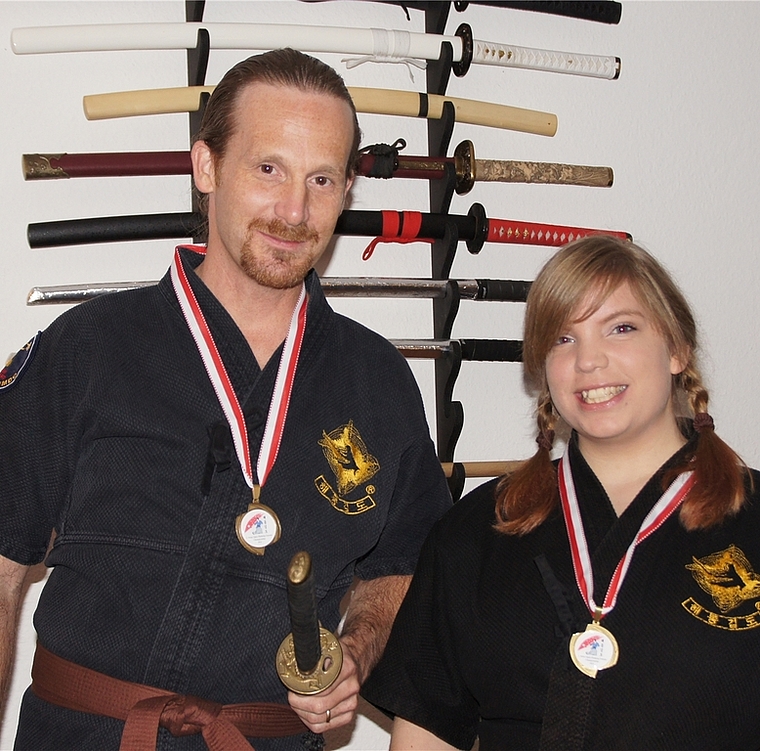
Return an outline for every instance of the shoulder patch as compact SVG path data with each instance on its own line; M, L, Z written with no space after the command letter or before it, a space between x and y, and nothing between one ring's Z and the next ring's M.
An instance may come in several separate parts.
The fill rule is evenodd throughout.
M39 332L28 342L13 356L9 360L0 372L0 390L6 389L12 386L19 378L23 371L33 358L37 343L40 337L40 332Z

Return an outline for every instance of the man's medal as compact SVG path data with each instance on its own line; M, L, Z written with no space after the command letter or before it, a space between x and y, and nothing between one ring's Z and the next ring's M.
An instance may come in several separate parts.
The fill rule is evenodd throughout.
M614 571L601 607L597 606L593 596L593 571L571 470L568 449L559 463L558 479L561 503L569 540L576 581L581 594L592 617L592 621L583 632L572 634L569 649L572 662L579 670L594 679L598 671L612 667L618 662L619 646L615 637L608 629L600 625L600 621L614 608L623 581L628 571L636 546L654 532L678 509L694 483L693 472L684 472L678 476L654 505L643 521L637 534Z
M261 491L275 462L281 441L306 323L307 296L304 283L291 318L288 334L285 340L256 466L256 480L253 476L245 417L204 315L189 283L177 249L171 271L172 282L183 313L223 411L229 423L235 448L245 479L253 494L247 511L237 517L235 524L236 534L242 546L254 554L263 555L267 546L276 542L281 534L281 524L274 510L260 502Z

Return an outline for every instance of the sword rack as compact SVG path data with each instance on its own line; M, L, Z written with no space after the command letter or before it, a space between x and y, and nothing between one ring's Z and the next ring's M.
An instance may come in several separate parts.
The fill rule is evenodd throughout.
M458 499L464 488L465 466L454 461L455 448L463 430L465 414L462 403L453 398L454 387L459 376L463 359L516 361L520 358L519 347L507 356L497 356L491 352L476 358L466 347L466 341L450 340L452 330L467 283L462 282L463 288L450 276L458 245L462 239L466 239L469 253L478 254L486 237L476 231L474 239L449 211L459 178L454 160L447 157L456 120L455 106L465 107L448 100L443 103L442 117L426 119L428 154L443 160L443 178L428 180L429 212L439 220L443 217L443 232L436 231L431 247L431 280L445 282L445 292L432 299L432 324L434 340L449 340L449 346L434 358L435 379L436 441L439 460L454 467L449 482L453 497ZM463 40L460 61L454 61L454 50L451 41L443 41L438 59L429 62L426 67L424 95L445 96L452 72L459 78L467 73L472 57L472 36L468 24L461 24L455 35ZM206 0L185 0L185 21L200 24L193 48L186 52L188 86L205 86L211 44L208 30L202 27ZM440 36L444 34L452 2L406 2L386 0L406 7L418 9L424 13L425 34ZM595 9L589 19L610 23L619 21L619 4L597 0ZM588 9L570 12L561 8L566 4L493 2L498 5L528 8L561 15L592 12ZM189 131L191 142L199 129L209 94L203 93L197 110L189 113ZM190 232L195 242L205 242L207 230L194 223L182 228L183 234L163 234L159 237L187 237ZM474 203L469 212L484 228L489 221L482 206ZM180 216L198 216L198 197L191 180L192 213ZM476 299L519 299L515 297L484 296ZM468 3L453 3L455 10L462 11ZM498 344L511 344L508 340ZM471 154L474 163L474 149Z

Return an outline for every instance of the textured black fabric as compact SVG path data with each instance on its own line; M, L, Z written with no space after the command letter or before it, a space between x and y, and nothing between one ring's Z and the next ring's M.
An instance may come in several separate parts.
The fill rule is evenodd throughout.
M229 430L167 275L157 287L105 296L67 311L41 334L34 360L9 390L0 392L0 490L2 501L1 554L27 565L42 560L53 527L58 535L47 562L53 569L34 618L40 641L55 654L110 675L220 702L287 701L273 664L276 649L289 630L284 574L295 551L308 550L313 556L320 620L331 631L338 626L338 606L354 575L365 579L412 572L425 534L451 501L430 437L416 383L402 356L383 338L330 310L313 273L308 280L309 302L306 331L279 456L262 491L261 501L274 509L282 522L282 538L259 557L244 550L235 534L235 517L247 510L251 495L230 442ZM261 371L241 331L193 271L188 274L246 416L254 466L274 385L279 353ZM27 698L22 709L18 746L35 751L114 747L109 722L71 713ZM376 472L357 487L341 490L320 441L341 428L354 431L378 464ZM286 742L256 740L257 751L303 747L298 738ZM203 740L166 737L161 748L191 749ZM62 722L82 741L64 747ZM186 269L199 263L198 254L182 251Z
M760 576L742 566L737 549L743 552L752 568L760 571L760 517L757 491L739 514L710 531L686 532L676 515L638 546L614 610L602 621L620 643L620 662L591 679L580 673L566 657L567 639L554 602L545 586L536 559L543 555L568 597L576 632L591 620L575 583L564 521L559 511L532 533L522 537L504 536L493 531L495 481L490 481L466 496L436 525L424 547L412 585L398 617L383 659L363 688L364 697L385 710L421 725L456 747L469 750L478 734L481 751L538 749L552 665L567 666L561 688L570 698L566 713L583 712L582 702L571 698L589 693L587 721L581 746L588 751L742 751L760 748ZM594 571L596 597L601 599L618 562L662 491L659 476L650 481L619 519L599 483L576 448L571 460ZM742 593L726 613L696 579L697 560L714 566L706 557L725 551L737 561L717 585ZM760 475L754 472L755 488L760 487Z

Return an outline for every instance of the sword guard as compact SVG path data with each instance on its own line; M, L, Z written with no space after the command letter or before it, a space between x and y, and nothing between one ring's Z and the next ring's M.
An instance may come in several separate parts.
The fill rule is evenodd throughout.
M457 77L463 77L468 71L472 62L474 46L472 30L469 24L463 23L458 28L455 33L462 41L462 54L460 60L452 63L452 70Z
M311 695L319 693L327 689L335 682L342 668L343 658L342 648L336 636L320 626L320 634L321 656L315 668L309 673L305 673L299 670L296 659L292 634L288 635L282 642L277 652L276 659L276 668L280 679L289 690L302 695Z
M473 188L476 178L476 167L474 145L471 140L464 140L455 149L454 154L456 177L457 177L455 190L458 195L463 195L469 192Z

